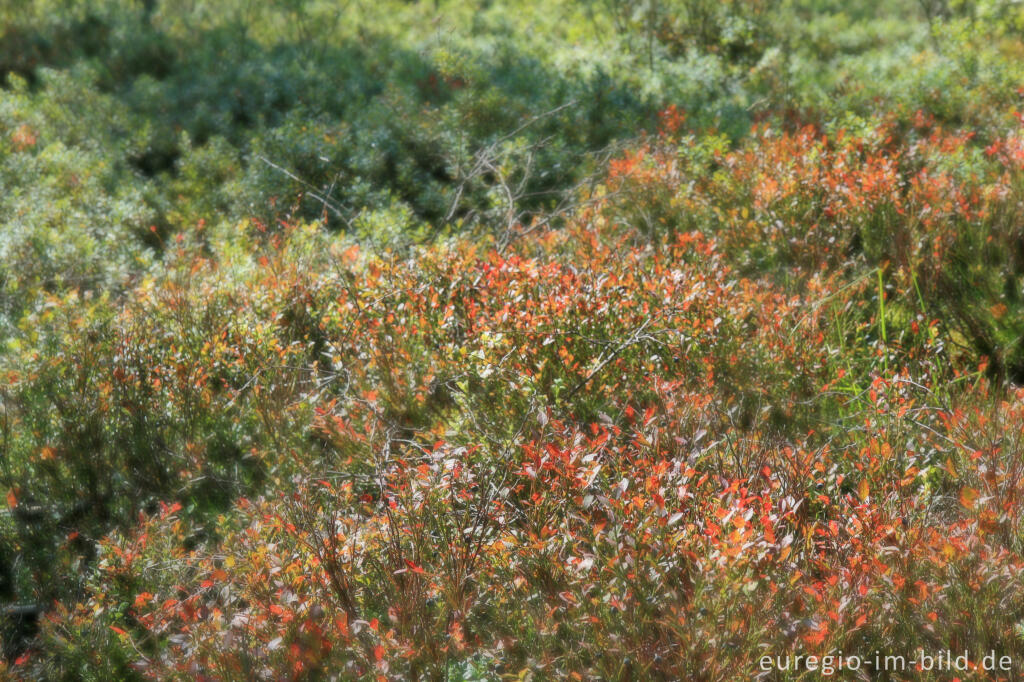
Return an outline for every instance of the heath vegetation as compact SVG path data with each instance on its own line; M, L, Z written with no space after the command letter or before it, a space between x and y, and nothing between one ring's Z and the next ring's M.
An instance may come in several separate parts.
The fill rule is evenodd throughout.
M397 0L29 0L0 9L0 677L31 680L271 680L818 679L820 670L761 668L762 657L971 652L960 679L1016 679L1024 662L1024 277L1024 6L1010 0L644 0L416 2ZM890 679L950 679L952 672L909 668ZM1013 672L986 669L982 655L1010 656ZM842 679L871 679L870 671L844 671Z

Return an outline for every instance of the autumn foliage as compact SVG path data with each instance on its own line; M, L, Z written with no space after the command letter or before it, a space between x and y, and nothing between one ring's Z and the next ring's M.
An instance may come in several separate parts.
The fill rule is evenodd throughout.
M349 680L1016 680L1024 675L1024 3L1007 0L487 0L268 0L28 0L0 3L0 680L134 681ZM965 666L811 670L807 657L915 657L949 652ZM985 656L1012 661L1010 671L985 666Z
M758 127L738 146L687 128L682 111L667 112L662 132L619 156L564 227L529 228L505 244L458 238L398 254L372 253L306 225L241 225L235 246L206 244L201 228L179 240L165 277L136 284L99 333L81 327L78 299L54 300L39 324L61 355L30 355L9 377L6 412L24 425L18 443L37 450L7 502L23 509L61 479L90 480L73 447L95 437L112 457L128 457L139 500L121 499L117 481L85 486L111 514L144 512L97 544L96 571L47 615L36 646L7 672L32 677L108 668L154 680L425 678L747 679L761 655L954 649L1022 656L1024 441L1024 392L1013 387L1024 371L1019 293L1023 264L1017 218L1024 185L1023 133L1014 115L997 131L950 130L927 118L882 120L862 131ZM63 400L90 400L96 433L75 431L20 406L39 393L53 396L55 414L73 409ZM69 535L56 555L74 562L76 538Z

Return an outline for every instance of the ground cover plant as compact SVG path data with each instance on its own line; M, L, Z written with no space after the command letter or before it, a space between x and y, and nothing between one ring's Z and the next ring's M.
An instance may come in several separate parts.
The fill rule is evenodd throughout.
M1024 662L1024 111L1024 13L1012 2L859 3L672 0L568 3L155 2L36 0L0 10L0 494L1 677L14 679L213 680L286 679L1018 679Z

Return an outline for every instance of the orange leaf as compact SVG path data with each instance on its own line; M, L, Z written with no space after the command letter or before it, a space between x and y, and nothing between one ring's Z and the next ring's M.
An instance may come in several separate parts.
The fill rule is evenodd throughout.
M862 501L866 501L869 497L870 491L868 482L866 478L862 478L858 486L858 493Z
M979 494L977 490L969 487L966 487L961 490L960 497L960 501L963 506L969 509L973 509L977 501Z

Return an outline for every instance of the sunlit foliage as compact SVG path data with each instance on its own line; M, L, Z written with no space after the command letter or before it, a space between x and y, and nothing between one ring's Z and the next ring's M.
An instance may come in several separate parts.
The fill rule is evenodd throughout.
M476 15L453 4L252 3L106 2L9 9L0 60L7 76L0 100L0 378L0 603L39 605L32 628L4 614L2 675L20 679L753 679L761 656L954 650L1024 659L1024 289L1024 90L1018 89L1021 18L1008 3L924 2L876 18L858 4L742 2L556 3L554 19L527 2L497 3Z

